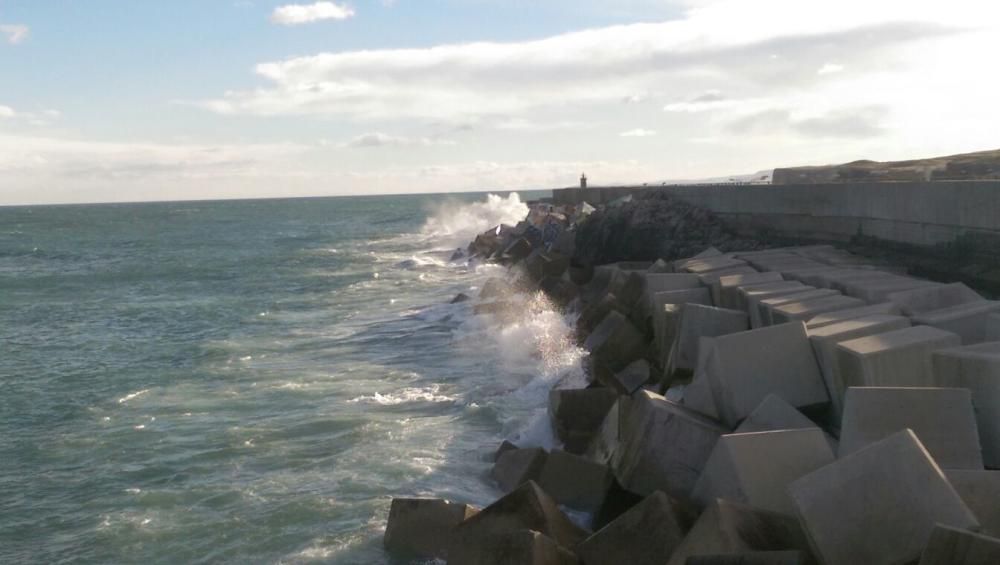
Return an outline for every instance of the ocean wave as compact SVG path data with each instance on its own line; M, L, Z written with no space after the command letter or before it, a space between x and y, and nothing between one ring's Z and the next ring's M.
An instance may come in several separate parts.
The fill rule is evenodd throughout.
M489 194L485 202L461 203L454 201L447 201L438 205L423 226L421 233L434 239L452 242L456 246L465 246L480 233L500 224L516 224L527 216L529 209L517 193L511 193L505 198L495 194Z
M431 403L443 403L447 402L452 403L458 400L456 397L440 394L440 385L433 385L423 388L406 388L394 393L389 393L384 395L378 392L371 395L367 395L356 397L348 401L350 403L368 403L386 406L393 406L408 403L420 402Z

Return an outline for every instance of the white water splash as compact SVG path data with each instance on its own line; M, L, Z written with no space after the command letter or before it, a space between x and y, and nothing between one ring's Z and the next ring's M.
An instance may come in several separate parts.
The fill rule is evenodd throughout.
M517 193L512 193L505 198L494 194L489 194L485 202L463 203L455 201L446 201L437 206L426 222L422 230L423 235L445 240L453 246L464 246L482 232L500 224L516 224L527 216L529 209Z
M455 397L439 394L440 386L435 384L425 388L405 388L395 393L383 394L377 392L372 395L359 396L348 401L350 403L372 403L386 406L390 406L413 402L426 402L431 403L454 402L457 400Z

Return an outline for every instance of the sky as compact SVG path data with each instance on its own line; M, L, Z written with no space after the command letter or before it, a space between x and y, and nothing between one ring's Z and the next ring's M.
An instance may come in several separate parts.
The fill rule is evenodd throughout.
M331 2L243 0L0 0L0 204L135 201L526 189L570 186L584 171L595 185L718 177L787 166L912 158L1000 148L999 73L1000 1L972 0L339 0Z

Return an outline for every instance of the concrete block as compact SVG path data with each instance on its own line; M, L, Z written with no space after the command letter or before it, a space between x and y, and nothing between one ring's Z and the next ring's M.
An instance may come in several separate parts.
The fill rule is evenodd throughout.
M773 324L778 324L796 321L805 321L817 315L828 312L864 306L864 302L859 299L840 295L823 298L787 303L773 307L771 312Z
M668 370L682 369L687 370L694 370L698 359L698 347L700 338L707 337L713 337L749 330L749 320L747 314L741 311L694 304L686 304L682 307L677 329L677 336L672 349Z
M673 330L674 326L667 326L667 321L670 316L664 307L668 304L676 304L680 305L690 303L711 306L712 302L709 289L703 287L674 291L658 292L650 296L653 334L657 354L662 366L673 343L673 338L675 334L671 331L668 337L665 333L669 330Z
M572 453L580 454L584 452L592 439L598 431L605 417L618 398L618 394L611 389L600 387L585 389L553 389L549 394L549 412L552 428L559 440L563 442L566 450Z
M627 367L612 376L610 386L616 393L630 395L647 383L650 379L651 375L651 369L649 363L644 359L640 359L630 363Z
M983 461L970 392L966 389L950 388L871 388L849 388L846 393L841 432L839 457L844 457L905 429L911 429L941 468L983 470Z
M723 256L701 259L689 261L682 263L681 267L676 269L679 272L687 272L701 275L714 271L736 267L748 266L745 261Z
M716 299L715 304L725 308L734 309L740 309L739 292L739 288L758 284L783 281L783 276L779 273L767 272L765 273L739 274L720 277L718 283L713 286L713 295Z
M923 387L934 386L931 361L931 356L934 351L960 345L960 338L955 334L927 326L915 326L841 342L837 346L837 361L844 386L882 386Z
M503 492L511 492L526 482L537 480L545 463L547 452L541 448L525 448L519 449L507 450L498 457L491 471L492 476Z
M383 540L383 546L396 557L426 559L445 558L453 529L460 523L476 514L478 510L472 506L436 499L393 498L391 505L387 525Z
M538 479L539 486L559 504L593 513L599 509L614 480L613 474L607 466L583 457L554 449L546 458Z
M978 520L981 526L981 533L1000 538L1000 506L997 502L1000 498L1000 471L990 470L945 470L946 477L956 491Z
M786 515L767 511L724 499L717 499L706 508L688 534L670 557L666 565L684 565L690 557L724 554L734 554L758 551L798 551L807 556L811 555L807 538L797 519Z
M669 356L676 338L678 325L682 311L682 304L666 304L662 306L658 320L658 324L654 324L654 345L653 350L657 363L659 367L666 367L669 360ZM665 374L667 381L673 376L669 374Z
M626 308L618 301L616 296L612 292L604 295L596 301L589 304L582 310L576 324L577 332L584 336L591 334L594 330L612 310L624 314Z
M761 509L793 515L794 507L787 493L787 487L793 481L834 461L835 457L822 431L816 427L805 429L772 431L723 435L717 443L692 493L692 500L706 506L717 498L738 501Z
M730 257L732 255L726 255L714 247L710 247L700 253L692 257L676 260L672 262L675 272L679 271L688 263L711 258Z
M909 327L910 323L906 317L880 314L838 322L810 330L807 325L807 332L822 373L831 401L831 413L835 422L839 423L843 405L843 396L846 389L838 362L837 345L842 342Z
M939 350L932 354L934 381L935 386L965 388L971 392L985 465L991 468L1000 468L1000 341L956 348Z
M719 413L714 398L709 377L706 372L708 368L708 360L714 347L714 338L705 337L700 339L696 369L691 382L683 390L682 404L713 420L719 420Z
M640 390L632 397L623 397L618 400L619 421L610 423L618 426L618 437L610 451L610 463L619 482L624 488L641 495L647 495L659 489L680 499L688 496L717 440L728 429L688 408L645 390ZM666 446L683 446L683 448L670 448ZM605 439L609 434L602 432ZM609 425L607 417L604 425Z
M486 535L478 539L475 545L464 547L459 559L449 558L448 563L463 565L578 565L579 561L575 554L560 545L550 538L536 531L524 529L510 532Z
M807 330L813 330L824 326L849 320L859 318L880 314L896 315L900 314L899 308L890 302L884 302L882 303L824 313L816 316L810 319L806 322Z
M800 518L819 557L825 565L843 565L905 563L918 559L929 538L934 525L938 523L960 528L979 528L977 520L945 478L942 472L912 431L904 430L839 460L793 482L789 489Z
M611 310L585 341L584 346L593 356L601 360L611 371L620 371L634 361L642 357L646 350L645 338L635 326L619 312Z
M558 508L557 503L534 482L529 481L460 524L454 528L448 551L449 563L482 563L480 555L483 547L488 545L491 537L518 532L522 530L532 530L546 536L564 548L572 548L585 539L588 533L571 522L567 516Z
M995 565L1000 563L1000 539L946 526L938 525L933 529L927 545L922 554L919 565Z
M689 557L685 565L806 565L806 561L801 552L797 551L767 551L765 552L750 552L735 554L723 554Z
M770 394L776 394L798 409L827 403L829 399L821 373L805 331L804 323L786 324L716 337L707 355L703 372L712 391L712 395L721 420L732 428L751 413Z
M913 289L905 291L895 292L888 296L889 300L898 306L905 315L913 316L969 303L986 301L983 297L962 283L953 283Z
M818 428L816 424L779 396L770 393L760 404L736 429L734 433L738 434L769 431L807 429Z
M699 275L699 279L702 285L711 289L714 304L720 304L721 298L719 292L719 282L723 277L759 274L759 272L748 265L741 266L722 269Z
M647 270L648 273L660 274L671 273L673 272L673 265L669 263L663 259L659 259L653 263Z
M667 558L682 541L685 533L679 513L674 506L674 502L664 493L657 491L582 542L575 550L584 565L615 565L619 564L642 565L662 565Z
M1000 341L1000 314L993 313L988 316L986 326L984 341L989 342Z
M757 307L760 324L758 327L773 325L774 321L772 316L773 308L785 304L835 296L839 296L839 292L829 289L813 289L805 292L771 297L762 299L757 303Z
M739 295L739 309L750 312L750 303L753 298L761 299L767 297L796 292L802 292L810 290L814 287L808 287L797 281L783 281L781 282L765 283L750 285L743 287L739 287L737 291Z
M890 276L884 277L868 278L844 284L844 294L861 299L870 304L887 301L889 296L893 293L920 288L935 286L941 284L908 277Z
M968 345L980 343L986 340L988 320L991 315L1000 311L1000 301L988 301L984 300L945 308L913 316L913 324L926 325L953 332L961 337L962 343Z

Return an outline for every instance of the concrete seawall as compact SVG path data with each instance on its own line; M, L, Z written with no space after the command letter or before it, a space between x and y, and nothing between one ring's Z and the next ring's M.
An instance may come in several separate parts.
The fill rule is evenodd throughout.
M557 189L553 191L555 204L575 204L583 201L599 204L642 191L659 191L711 210L744 235L770 234L778 237L802 241L843 242L862 236L905 246L943 250L959 246L979 257L1000 258L1000 181L959 181L952 182L819 184L787 185L683 185L656 187L605 187Z

